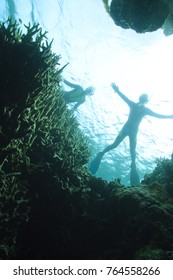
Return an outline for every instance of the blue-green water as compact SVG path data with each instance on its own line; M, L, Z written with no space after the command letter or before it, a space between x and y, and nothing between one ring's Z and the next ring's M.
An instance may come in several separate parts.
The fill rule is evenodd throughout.
M85 103L81 105L75 113L81 128L88 138L92 153L91 161L98 152L114 141L117 134L120 130L127 118L129 110L127 106L113 91L110 85L112 82L116 82L122 91L133 101L137 101L140 94L146 92L149 94L150 100L147 106L158 113L167 114L173 114L172 83L172 74L173 54L172 50L173 42L173 36L166 37L163 33L163 29L155 32L143 34L138 34L131 30L124 30L116 26L105 10L101 0L96 0L63 0L54 0L44 1L40 0L10 1L1 0L1 6L0 19L4 20L11 15L16 19L21 19L24 24L38 22L44 30L48 31L48 38L53 41L53 51L61 55L61 64L70 63L63 72L63 77L69 80L81 85L85 88L89 86L94 86L96 90L93 96L87 97ZM139 130L137 148L137 158L136 163L140 178L141 180L145 173L150 173L155 166L155 159L158 157L170 157L173 149L173 120L160 120L148 117L142 122ZM109 181L116 178L121 178L122 183L129 184L129 174L130 162L129 143L127 138L120 145L117 149L106 154L103 159L96 176L101 177Z

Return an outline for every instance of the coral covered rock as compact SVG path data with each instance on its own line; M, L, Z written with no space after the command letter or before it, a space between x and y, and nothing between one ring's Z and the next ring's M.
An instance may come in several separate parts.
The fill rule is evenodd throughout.
M151 0L153 1L147 0L112 0L110 7L110 14L116 25L120 26L127 29L130 28L134 30L139 33L149 32L154 31L160 28L164 23L167 17L169 12L169 8L167 3L164 2L166 1L160 0Z
M123 186L117 181L104 185L103 182L98 179L92 180L92 185L97 194L96 198L95 208L90 206L89 212L92 218L97 217L97 222L95 225L95 230L92 237L90 236L94 253L96 253L96 258L107 259L160 259L158 258L171 259L173 252L173 200L164 188L158 184L147 185L143 184L137 187L127 187ZM95 210L95 216L90 212Z
M41 215L50 220L61 216L62 212L69 212L72 206L62 202L65 195L69 198L69 193L77 192L81 193L84 186L82 169L85 174L84 164L87 162L89 155L87 140L79 129L78 124L72 113L68 110L64 101L59 83L61 79L61 75L62 69L59 69L59 61L60 57L51 51L51 43L47 42L46 35L37 24L25 26L26 33L22 32L18 22L13 22L9 19L6 23L0 22L0 85L1 91L0 114L0 230L0 255L9 258L15 255L18 250L17 241L21 244L19 234L29 221L32 225L36 223L41 229L43 225Z

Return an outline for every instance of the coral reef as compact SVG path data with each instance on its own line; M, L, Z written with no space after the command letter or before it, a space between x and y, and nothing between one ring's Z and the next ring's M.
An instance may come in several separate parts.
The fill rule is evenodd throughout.
M0 230L1 234L0 241L0 248L6 257L14 256L13 252L16 245L19 231L28 221L32 220L31 216L36 214L33 209L39 205L39 200L41 196L47 195L47 201L52 199L55 191L60 201L66 192L82 192L83 185L81 171L89 156L89 150L87 144L87 140L79 129L77 121L72 114L66 107L59 84L61 77L61 71L58 67L60 57L52 53L51 46L46 39L46 35L37 24L25 26L27 32L23 34L18 23L9 19L8 21L0 24L0 78L1 97L0 110L0 185L1 192L0 199L0 213L1 217ZM44 211L49 211L49 205L44 205ZM56 210L62 215L63 208ZM62 193L62 197L58 195L60 191Z
M170 197L165 189L155 182L148 185L143 182L139 187L128 187L122 186L118 180L107 184L98 179L92 180L92 188L97 195L91 194L90 202L94 203L89 206L89 214L95 228L94 234L91 238L90 243L93 250L94 258L99 259L167 259L171 259L173 251L173 224L172 220L173 216L173 197ZM97 216L97 223L93 223L93 221Z
M20 24L9 19L6 23L0 22L0 78L1 95L0 112L0 254L0 259L172 259L173 253L173 193L172 189L173 159L157 159L157 166L153 173L146 176L142 183L136 187L127 187L122 185L119 179L109 183L93 176L88 172L86 166L90 153L86 137L82 133L72 112L68 109L62 96L62 90L60 86L61 76L63 69L59 67L60 56L53 53L47 39L38 24L25 26L26 33L21 32Z
M156 167L154 171L150 174L145 175L144 182L147 184L152 184L153 182L158 184L163 187L162 188L166 190L169 195L173 197L173 156L172 154L170 159L166 158L158 158L156 161L157 166Z

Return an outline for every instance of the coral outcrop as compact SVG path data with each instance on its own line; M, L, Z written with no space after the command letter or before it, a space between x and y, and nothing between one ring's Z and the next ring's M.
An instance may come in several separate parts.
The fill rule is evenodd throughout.
M108 1L102 1L105 3L107 11L109 11L112 18L116 25L123 27L121 28L129 29L129 28L134 30L138 33L152 32L162 27L169 14L169 7L168 3L162 0L151 0L153 1L147 0L112 0L110 6L110 11L108 8Z
M89 150L87 144L87 140L79 129L78 124L75 118L67 108L62 96L61 89L59 83L61 79L61 73L62 69L59 69L59 61L60 57L51 52L51 46L46 39L46 35L37 24L25 26L26 33L22 32L18 22L13 22L9 19L8 21L0 24L0 85L1 91L0 114L0 211L1 218L0 227L0 248L2 253L7 257L15 256L14 252L19 232L28 222L42 220L39 215L45 216L51 213L56 205L59 210L55 211L54 215L58 217L63 215L64 208L67 204L61 200L71 192L78 192L82 193L83 184L81 171L89 156ZM73 206L69 201L68 212ZM54 197L55 193L57 199L53 203ZM49 202L54 204L50 208ZM47 198L43 203L43 197ZM37 212L38 208L41 212Z

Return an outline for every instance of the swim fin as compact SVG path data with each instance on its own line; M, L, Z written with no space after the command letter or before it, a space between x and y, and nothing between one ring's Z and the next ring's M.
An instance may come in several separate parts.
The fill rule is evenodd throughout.
M90 163L88 168L90 172L94 175L97 171L101 162L101 160L103 156L103 155L101 152L99 153L98 154L91 163Z
M140 181L138 173L136 167L131 167L130 178L130 182L131 186L136 186L140 184Z

